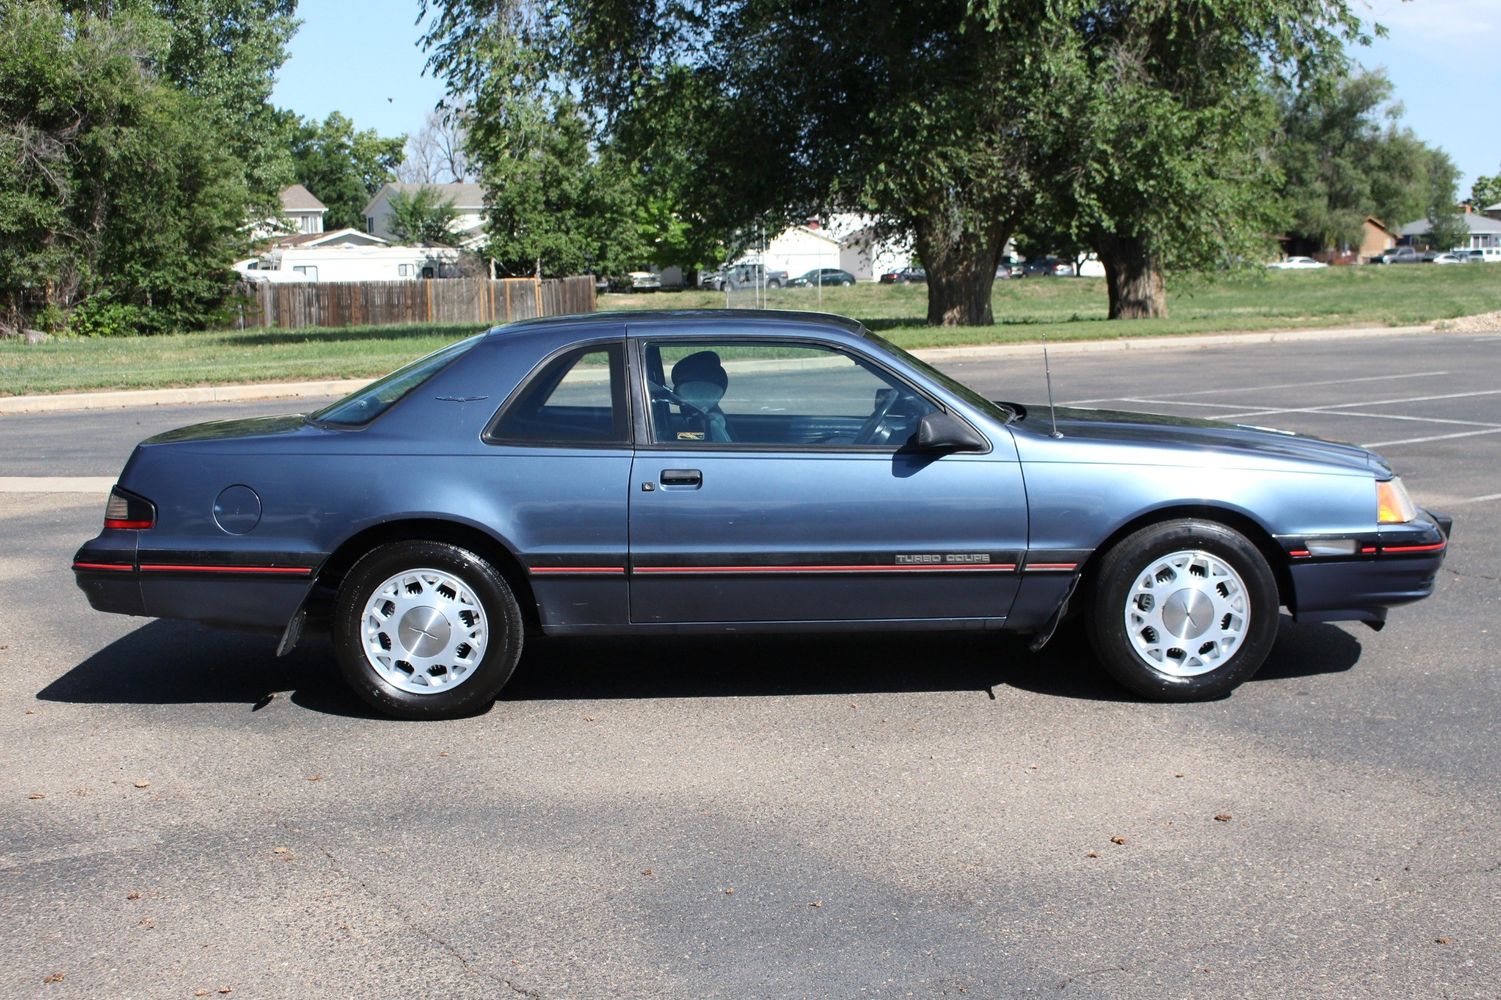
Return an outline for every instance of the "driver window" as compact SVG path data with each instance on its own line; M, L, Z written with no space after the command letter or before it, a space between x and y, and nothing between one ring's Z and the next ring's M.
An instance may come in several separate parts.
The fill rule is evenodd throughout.
M661 341L647 344L645 359L651 393L652 440L660 444L777 446L799 448L901 447L911 438L921 417L937 408L919 392L879 368L864 365L850 355L819 346L796 344Z

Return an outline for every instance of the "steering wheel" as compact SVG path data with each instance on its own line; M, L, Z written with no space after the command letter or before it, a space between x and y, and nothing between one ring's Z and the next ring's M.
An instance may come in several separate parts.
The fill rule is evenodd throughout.
M886 443L890 436L890 429L884 425L885 419L895 406L901 394L896 388L878 390L876 407L869 417L864 421L854 437L853 443L859 445Z

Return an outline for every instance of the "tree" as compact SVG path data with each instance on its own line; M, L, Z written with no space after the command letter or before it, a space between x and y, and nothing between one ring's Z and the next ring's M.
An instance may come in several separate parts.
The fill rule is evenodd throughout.
M231 286L229 264L246 249L242 230L249 196L214 113L202 100L154 76L152 69L163 64L170 42L170 26L145 10L128 10L105 17L69 12L43 0L6 0L0 7L0 151L7 169L0 171L0 324L15 327L40 314L56 319L73 309L70 323L97 332L151 332L199 325L215 317Z
M523 2L451 0L424 41L432 53L429 65L447 78L451 96L467 104L462 123L466 136L465 145L487 194L489 255L505 273L534 275L616 271L642 249L632 217L632 184L626 163L602 154L592 145L592 125L567 82L556 75L545 50L530 43L539 37L541 14Z
M1395 228L1437 212L1440 217L1454 218L1454 170L1446 154L1427 146L1400 123L1402 107L1391 102L1392 86L1382 72L1350 72L1342 65L1305 88L1279 88L1281 134L1274 155L1285 177L1282 194L1289 234L1322 247L1359 246L1365 217L1373 216Z
M254 207L250 217L270 215L276 208L276 196L292 174L282 121L269 101L277 70L287 58L286 46L299 24L295 16L296 0L55 0L66 12L96 17L102 21L121 15L155 15L169 26L165 50L158 53L152 68L162 79L198 98L201 115L212 120L225 149L238 169Z
M421 129L407 138L404 158L396 170L397 179L409 183L449 183L470 181L473 172L465 149L466 135L463 124L466 108L462 105L451 108L445 105L428 112Z
M389 198L391 213L390 230L402 243L450 245L454 238L452 226L457 217L457 212L451 200L443 198L436 187L422 186L410 192L398 191Z
M321 123L311 119L293 119L291 152L295 179L306 187L327 206L324 228L331 230L348 227L363 228L363 207L383 184L395 178L395 169L401 160L405 137L383 138L373 129L356 130L352 121L335 111Z
M1481 211L1501 202L1501 172L1495 175L1478 177L1472 186L1470 194L1470 204L1477 211Z

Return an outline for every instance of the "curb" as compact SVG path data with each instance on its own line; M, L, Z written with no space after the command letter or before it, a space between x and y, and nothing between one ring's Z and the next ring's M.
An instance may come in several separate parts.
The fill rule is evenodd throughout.
M0 397L0 415L51 412L69 412L101 409L343 395L369 384L374 379L346 379L307 382L235 385L149 390L129 390L6 397ZM1048 345L1049 353L1064 355L1120 351L1183 350L1323 340L1332 341L1435 333L1433 324L1402 327L1369 327L1212 334L1060 342ZM975 361L1037 355L1041 349L1041 341L1014 344L920 349L911 352L928 363Z

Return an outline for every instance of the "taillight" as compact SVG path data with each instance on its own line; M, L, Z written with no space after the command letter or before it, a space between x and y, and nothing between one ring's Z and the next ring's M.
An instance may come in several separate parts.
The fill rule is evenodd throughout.
M1391 480L1377 481L1377 520L1379 524L1393 524L1410 522L1416 518L1417 511L1399 477Z
M136 530L153 528L156 512L153 503L126 491L116 485L112 489L107 505L104 520L104 528L109 529L127 529Z

